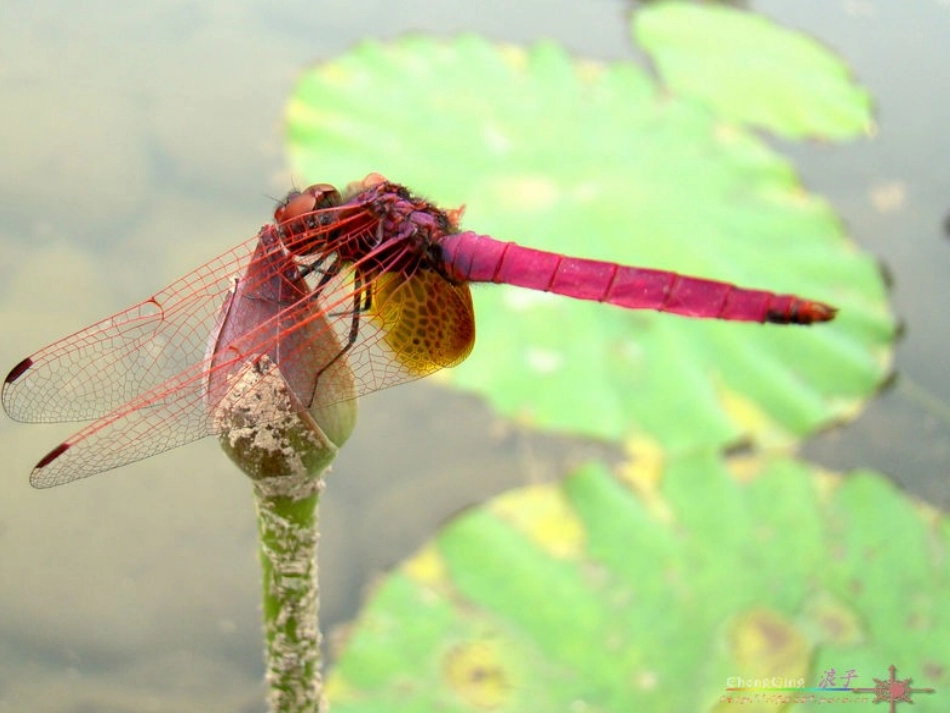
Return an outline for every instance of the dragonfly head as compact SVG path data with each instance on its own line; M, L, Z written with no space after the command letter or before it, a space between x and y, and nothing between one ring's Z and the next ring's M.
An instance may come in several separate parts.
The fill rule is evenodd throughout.
M281 225L300 219L315 211L336 206L341 203L341 196L335 187L329 184L322 183L313 185L302 191L291 191L278 205L274 212L275 221Z

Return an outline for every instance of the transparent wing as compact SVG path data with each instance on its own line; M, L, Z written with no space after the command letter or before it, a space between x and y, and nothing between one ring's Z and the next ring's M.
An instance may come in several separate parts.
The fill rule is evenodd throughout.
M151 456L211 434L214 428L208 409L200 407L204 391L202 373L206 365L200 362L160 387L140 396L104 417L92 423L55 448L38 463L31 476L31 484L43 488L63 484Z
M220 276L212 282L199 270L172 286L189 285L190 300L178 300L179 312L171 312L167 298L161 320L153 320L148 338L113 340L105 354L119 353L125 379L147 376L151 389L127 387L134 396L90 424L42 458L30 480L37 487L52 487L142 459L228 428L219 417L219 404L228 403L228 408L253 407L255 419L262 424L280 419L282 412L262 410L253 390L241 391L235 386L239 372L266 355L278 368L300 407L322 406L408 381L460 362L470 351L474 337L474 318L468 287L451 283L435 270L425 269L406 275L376 264L372 275L356 265L337 266L332 258L340 241L359 237L351 233L329 242L315 264L335 267L312 270L306 282L296 277L296 259L278 247L264 245L275 237L263 230L256 245L248 242L228 255L228 268L243 260L247 265L245 273L237 282L229 280L224 269L211 271ZM174 359L165 358L163 370L188 358L192 361L169 378L146 358L137 370L127 365L140 363L132 350L154 344L157 333L180 345ZM120 398L111 379L96 376L85 370L115 400ZM56 373L60 362L43 361L44 371L63 381ZM32 365L8 386L31 374ZM141 320L135 307L123 313ZM89 349L81 339L75 349ZM94 406L98 403L93 395L86 397ZM90 328L78 334L104 331Z
M256 236L194 270L146 300L45 347L18 364L6 378L2 392L3 407L13 419L26 422L53 422L89 420L102 417L202 360L217 315L234 279L242 274L258 241Z

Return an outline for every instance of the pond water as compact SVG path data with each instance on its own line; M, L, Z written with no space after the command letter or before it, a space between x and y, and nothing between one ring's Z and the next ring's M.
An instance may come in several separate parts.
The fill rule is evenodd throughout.
M636 58L626 41L627 9L618 1L428 2L284 3L197 1L143 5L35 3L14 0L0 7L0 104L3 108L0 173L0 364L11 366L31 350L127 305L256 231L291 184L282 149L282 111L300 69L341 52L365 37L383 39L418 30L449 36L465 30L521 45L552 37L578 55L604 60ZM27 476L36 459L74 430L69 426L26 426L0 419L0 560L0 711L253 711L263 707L254 516L250 489L210 439L75 485L48 491L31 491ZM772 0L753 7L787 25L809 32L843 55L876 99L880 127L875 139L842 145L783 146L800 168L806 186L830 199L859 247L878 256L893 279L893 305L907 327L897 353L898 380L852 425L821 435L807 446L806 456L835 469L880 469L922 500L949 506L950 381L945 375L950 336L943 310L950 304L950 249L945 232L950 211L950 59L950 3L928 0L908 2L800 0L794 4ZM323 625L331 630L353 616L375 577L411 553L451 514L520 483L559 477L567 465L604 449L596 445L543 439L500 424L478 400L422 381L364 399L359 427L337 462L322 506L321 575Z

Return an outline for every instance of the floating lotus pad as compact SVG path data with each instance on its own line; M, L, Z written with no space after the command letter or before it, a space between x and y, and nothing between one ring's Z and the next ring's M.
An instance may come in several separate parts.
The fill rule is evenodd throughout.
M919 686L948 687L950 672L944 664L950 641L950 529L945 518L909 500L883 477L865 471L841 478L788 459L750 459L726 464L711 456L694 456L654 469L632 466L618 479L596 465L581 470L559 485L535 486L508 493L452 521L420 552L382 582L352 628L329 680L328 695L335 711L563 711L567 710L680 712L713 709L725 694L730 676L781 677L788 687L816 687L827 670L857 672L850 685L872 688L893 661Z
M786 444L828 423L854 414L887 374L895 327L875 260L855 250L828 204L804 190L791 164L758 137L715 113L716 106L674 93L632 64L601 65L573 59L549 42L527 50L495 46L481 38L465 36L450 42L412 36L390 44L367 43L304 74L288 108L289 148L296 176L342 184L376 170L445 206L467 205L463 227L542 249L688 273L825 300L842 309L836 322L811 329L695 321L647 312L631 312L493 285L475 288L478 340L469 361L448 373L451 383L482 394L503 414L536 427L606 439L644 437L676 450L749 441ZM854 111L870 119L860 89L854 87Z

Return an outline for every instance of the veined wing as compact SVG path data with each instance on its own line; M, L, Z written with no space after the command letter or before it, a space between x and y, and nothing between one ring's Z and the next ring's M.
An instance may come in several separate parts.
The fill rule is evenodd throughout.
M474 319L468 287L450 283L433 271L421 271L409 276L383 271L370 279L356 278L352 264L317 290L301 282L288 288L283 270L276 269L265 259L254 258L247 273L216 310L223 318L206 330L203 347L213 345L206 356L85 427L41 459L30 478L35 487L52 487L117 467L228 429L228 422L220 419L218 406L225 403L231 411L247 406L257 423L277 422L287 412L263 407L256 391L240 381L242 370L255 367L267 355L266 365L276 364L295 403L302 407L323 406L415 379L463 360L474 340ZM273 284L280 284L284 296L300 295L289 302L262 297Z
M255 236L189 273L142 302L87 327L36 352L12 369L3 386L2 401L5 410L15 420L29 422L52 422L86 420L102 417L202 360L217 314L234 279L242 274L258 241Z
M213 298L211 310L187 311L194 319L196 340L192 348L201 352L174 375L141 392L79 431L40 460L30 478L35 487L52 487L117 467L228 429L228 422L220 420L219 404L225 404L233 412L248 411L258 423L277 421L288 411L269 410L241 378L242 372L272 367L286 373L287 392L302 391L304 396L294 393L296 409L311 399L316 375L341 353L317 292L301 277L295 260L281 248L275 230L265 228L246 266L244 275L230 283L232 288L219 300Z

